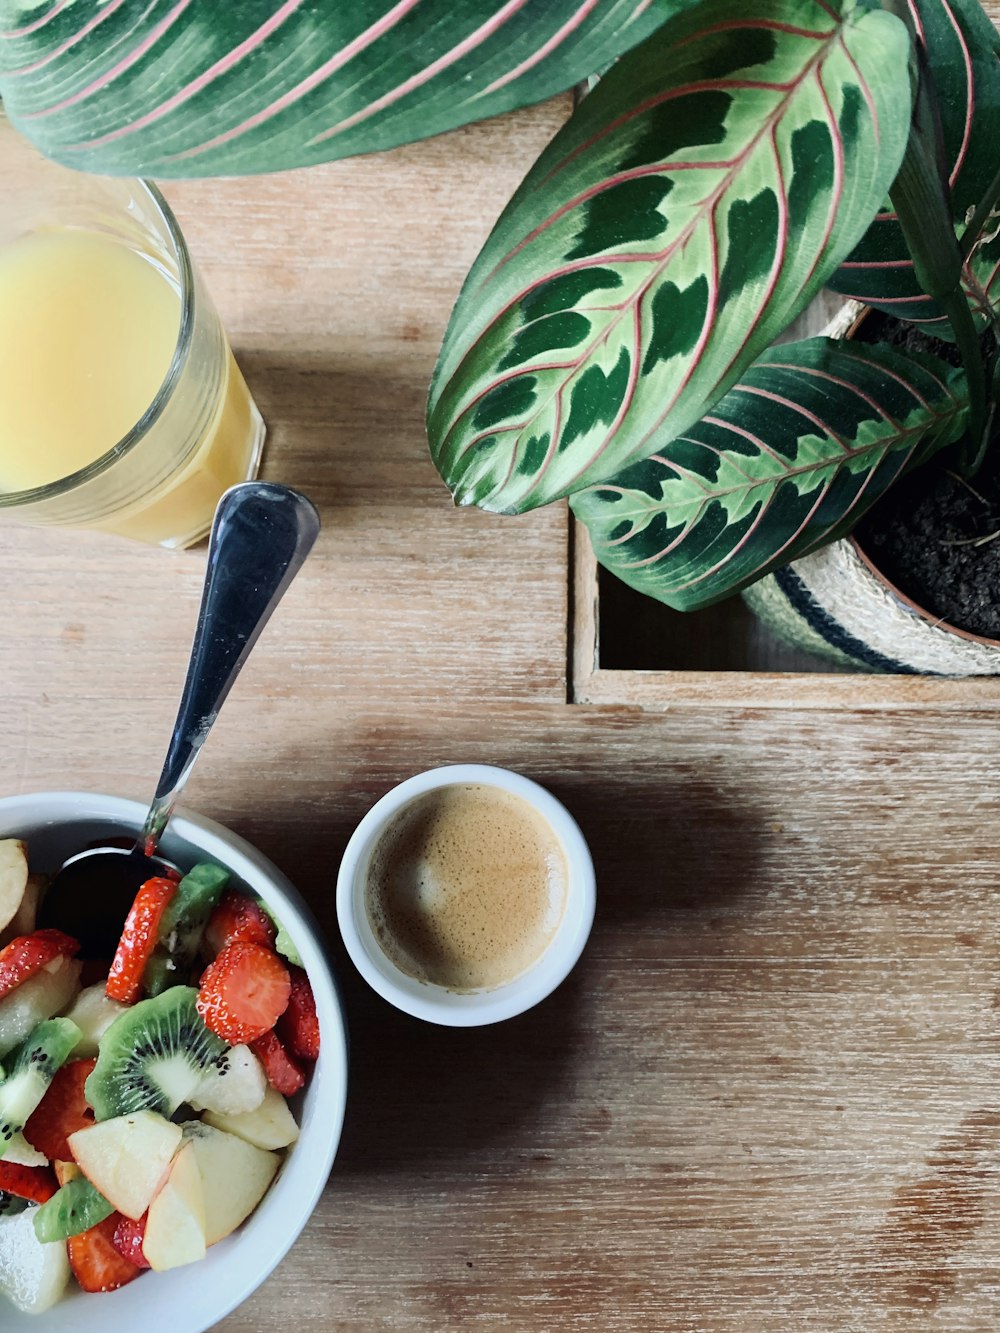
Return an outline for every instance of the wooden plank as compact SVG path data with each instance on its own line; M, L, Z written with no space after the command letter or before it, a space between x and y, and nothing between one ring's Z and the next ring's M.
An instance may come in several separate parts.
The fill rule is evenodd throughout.
M304 489L319 507L325 527L316 552L254 656L245 687L263 696L294 695L307 712L316 699L372 689L410 699L422 688L433 699L566 699L566 510L556 505L518 523L472 509L456 510L429 457L422 413L427 387L451 305L469 266L518 180L566 116L568 97L532 112L392 153L258 180L184 182L166 187L269 427L263 475ZM0 686L10 707L40 728L38 699L57 696L75 662L89 665L76 684L85 716L108 718L136 680L147 690L141 715L157 747L166 736L193 626L205 551L170 554L95 533L30 532L3 524L0 540L8 603L0 654Z
M366 717L326 715L323 731L305 729L296 701L284 699L256 720L256 771L246 771L246 731L225 731L192 793L200 808L235 825L292 873L335 939L331 884L339 853L357 818L393 782L433 762L479 758L519 768L550 786L575 812L596 852L599 886L598 924L580 969L545 1005L511 1023L473 1033L435 1029L394 1012L363 986L336 945L352 1028L352 1080L343 1150L314 1223L274 1278L222 1327L231 1333L263 1333L291 1317L305 1330L603 1329L714 1333L896 1329L985 1333L1000 1321L1000 1146L994 822L998 765L992 714L714 710L654 715L627 708L467 705L443 718L432 708L372 708ZM113 772L110 752L80 775L100 785Z
M745 690L702 672L658 712L620 701L565 706L566 521L560 508L512 521L452 511L423 450L420 401L458 281L509 190L564 113L561 104L379 158L261 182L213 182L171 189L272 429L267 473L302 484L321 502L325 537L236 688L193 776L188 803L235 828L277 861L303 891L330 936L352 1028L351 1084L343 1149L315 1217L271 1281L219 1327L229 1333L275 1330L440 1333L470 1329L699 1333L990 1333L1000 1324L1000 1145L996 878L997 702L988 682L881 684L881 700L854 680L786 677ZM437 1029L395 1013L355 976L337 939L332 895L339 858L356 821L387 787L420 768L460 759L501 763L537 777L567 802L594 848L599 884L598 922L580 968L546 1004L508 1024L472 1032ZM197 602L204 552L174 556L95 536L0 531L6 581L0 672L6 715L1 791L70 787L148 796L174 706Z

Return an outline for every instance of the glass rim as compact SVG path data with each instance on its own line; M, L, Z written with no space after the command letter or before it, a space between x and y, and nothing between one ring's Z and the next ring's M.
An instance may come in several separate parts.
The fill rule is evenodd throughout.
M0 508L11 508L45 501L64 496L95 478L133 450L148 434L150 429L162 414L180 378L188 358L193 337L195 293L194 274L189 252L175 215L158 187L144 178L131 178L133 186L146 197L163 222L173 249L173 257L177 264L180 301L180 323L171 361L163 380L142 416L112 447L85 466L54 481L26 489L0 492Z

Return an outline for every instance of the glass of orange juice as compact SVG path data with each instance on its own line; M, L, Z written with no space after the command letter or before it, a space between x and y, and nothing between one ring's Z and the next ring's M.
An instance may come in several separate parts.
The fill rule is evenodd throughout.
M218 315L194 267L175 218L157 188L144 181L86 176L49 163L0 116L0 180L4 184L0 226L0 516L34 524L96 529L167 547L186 547L208 534L217 500L228 487L256 475L266 427L232 355Z

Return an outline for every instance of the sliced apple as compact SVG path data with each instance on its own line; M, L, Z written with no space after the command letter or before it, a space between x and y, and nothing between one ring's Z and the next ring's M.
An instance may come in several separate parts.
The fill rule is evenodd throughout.
M106 993L104 981L81 990L66 1015L81 1029L81 1039L74 1051L74 1058L89 1058L98 1054L100 1038L110 1025L126 1010L127 1006L109 998Z
M204 1187L206 1244L211 1245L227 1236L251 1214L266 1192L277 1171L280 1161L278 1154L260 1149L240 1138L198 1121L183 1123L184 1136L193 1152Z
M35 1234L33 1219L37 1210L30 1208L14 1216L0 1218L0 1293L5 1294L19 1310L37 1315L53 1307L64 1293L70 1274L65 1244L41 1243Z
M79 988L79 981L82 965L78 960L59 957L22 982L0 1000L0 1060L26 1039L38 1024L60 1012L69 1005Z
M295 1142L299 1134L299 1128L285 1099L275 1088L268 1084L262 1103L254 1110L236 1115L218 1111L207 1111L203 1117L204 1123L232 1134L261 1149L272 1150L283 1148Z
M80 1169L76 1163L57 1160L52 1163L58 1183L60 1187L72 1180L77 1178L80 1174Z
M29 879L29 869L26 843L16 839L2 839L0 843L0 931L4 930L14 918L20 908Z
M133 1220L141 1218L166 1178L172 1160L182 1140L181 1128L154 1112L144 1110L102 1121L69 1135L68 1141L75 1160L89 1180L119 1212Z
M196 1087L187 1099L193 1109L235 1114L253 1111L261 1105L269 1086L262 1064L246 1045L236 1045L227 1051L221 1061L211 1063Z
M33 933L37 925L38 907L49 879L45 875L29 874L20 905L6 928L0 935L0 947L4 946L16 937Z
M160 1272L198 1261L205 1256L207 1240L206 1231L206 1208L208 1189L204 1188L193 1144L188 1142L175 1157L166 1181L150 1205L142 1245L143 1254L153 1269Z

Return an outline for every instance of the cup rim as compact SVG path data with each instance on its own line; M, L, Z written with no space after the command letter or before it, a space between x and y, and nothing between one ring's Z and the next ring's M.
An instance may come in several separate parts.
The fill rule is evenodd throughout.
M158 187L147 179L130 178L116 183L130 185L162 220L172 246L172 257L177 265L181 308L178 333L169 367L151 402L137 422L108 450L82 468L50 482L26 489L0 492L0 509L38 503L65 495L97 477L137 446L162 414L179 380L189 356L194 330L195 285L192 260L175 215ZM0 126L6 125L8 133L18 133L0 111ZM47 167L57 166L39 155L40 163Z
M591 931L596 907L596 881L591 854L580 827L564 805L548 790L522 774L496 766L481 764L452 764L420 772L390 789L368 810L354 830L343 855L337 880L337 915L343 942L356 969L381 997L411 1016L442 1025L459 1027L482 1026L512 1018L534 1006L556 989L577 963ZM549 824L563 848L569 871L564 913L553 937L537 961L517 977L493 989L458 993L411 976L397 967L378 944L365 916L363 902L363 872L374 846L395 814L422 794L444 787L468 783L496 787L521 797Z

